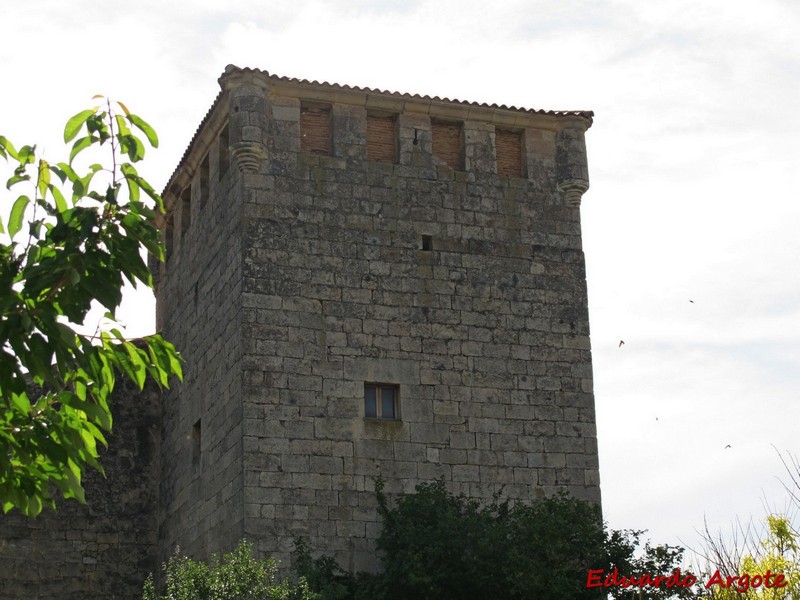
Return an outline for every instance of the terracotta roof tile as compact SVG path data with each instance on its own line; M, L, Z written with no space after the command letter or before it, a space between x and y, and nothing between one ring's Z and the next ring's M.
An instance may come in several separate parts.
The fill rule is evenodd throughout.
M415 94L395 92L391 91L332 83L274 75L265 70L251 68L247 67L241 68L234 65L228 65L218 81L221 83L227 75L234 73L257 73L276 81L280 81L298 84L325 87L332 89L338 89L363 93L370 93L410 99L451 103L485 108L489 108L536 114L559 116L576 116L591 119L594 115L593 111L580 110L562 111L520 108L514 106L462 101L462 100Z

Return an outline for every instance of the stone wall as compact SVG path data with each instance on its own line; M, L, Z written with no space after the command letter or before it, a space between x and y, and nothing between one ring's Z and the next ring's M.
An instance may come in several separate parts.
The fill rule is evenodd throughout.
M142 585L147 574L156 570L158 469L159 463L159 392L148 388L141 394L129 385L118 384L113 401L114 431L107 438L110 446L101 459L107 478L92 470L85 475L86 505L71 501L59 501L57 511L46 510L36 518L24 518L14 511L0 517L0 597L9 600L83 600L87 598L130 600L141 598Z

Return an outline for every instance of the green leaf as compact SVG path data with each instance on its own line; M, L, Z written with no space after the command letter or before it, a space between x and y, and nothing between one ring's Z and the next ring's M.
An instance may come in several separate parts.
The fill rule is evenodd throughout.
M22 181L26 181L30 180L30 175L25 174L19 169L15 170L15 175L9 178L6 184L7 189L9 189L14 185Z
M157 148L158 146L158 138L156 132L151 126L138 116L130 113L127 117L130 122L144 133L152 147Z
M12 208L8 223L8 233L12 239L21 228L26 208L30 202L30 197L23 195L17 198Z
M59 166L50 165L50 170L58 177L62 184L66 182L67 176L66 172Z
M30 412L31 408L30 401L26 393L17 394L12 392L11 397L12 404L16 407L18 411L27 416Z
M65 127L64 134L64 142L66 143L74 139L89 117L95 114L97 108L89 109L82 111L69 119Z
M62 172L68 180L73 182L79 178L79 177L69 164L62 162L58 163L58 167Z
M38 168L37 189L41 198L45 198L50 181L50 171L48 163L44 159L40 159Z
M139 138L133 135L124 135L120 134L118 137L120 144L120 151L128 156L132 162L137 162L144 158L145 152L144 146Z
M140 196L139 177L135 168L130 163L125 163L121 165L121 170L126 180L129 190L130 200L133 202L137 202Z
M75 157L79 153L90 146L98 140L92 136L88 136L78 139L73 145L69 158L70 164L71 164Z
M126 342L122 345L127 352L135 375L135 381L140 390L143 388L146 377L146 365L140 352L131 342Z
M55 185L49 184L48 188L53 196L56 204L56 207L59 213L64 213L67 209L67 204L65 199L60 190Z
M121 115L115 115L115 120L117 124L119 133L118 132L118 136L126 136L131 135L131 131L127 124L125 117Z
M138 177L137 182L143 191L144 190L147 195L155 201L158 210L164 214L165 210L162 197L156 191L144 178Z
M91 456L96 458L98 456L97 451L95 438L90 432L85 429L81 429L80 434L84 444L89 452Z
M17 151L11 142L5 136L0 136L0 149L4 150L3 155L5 158L7 153L9 155L14 159L19 160L19 156Z
M26 145L19 149L18 155L18 159L21 166L34 163L35 161L35 154L36 146Z

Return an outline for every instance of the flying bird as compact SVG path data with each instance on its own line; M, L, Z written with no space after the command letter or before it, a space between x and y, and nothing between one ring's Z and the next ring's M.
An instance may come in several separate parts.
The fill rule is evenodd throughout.
M690 303L694 303L694 301L690 299L689 301Z
M728 445L726 445L724 449L728 449L732 447L729 443Z
M619 346L620 348L626 343L622 340L620 340L618 348Z

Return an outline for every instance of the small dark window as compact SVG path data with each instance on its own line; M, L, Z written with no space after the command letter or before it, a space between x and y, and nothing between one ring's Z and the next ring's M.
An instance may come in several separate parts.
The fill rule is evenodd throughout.
M396 116L390 116L386 117L367 115L367 147L368 159L374 161L388 163L395 163L397 160L397 148L398 140L397 133Z
M173 213L171 213L167 219L165 227L165 262L169 261L173 253L174 241L174 222Z
M462 128L461 123L445 122L432 122L431 128L432 132L432 151L434 156L455 170L463 170L463 151Z
M422 235L421 246L422 251L432 251L432 236L428 235Z
M195 467L200 467L202 435L202 428L201 421L199 418L193 426L191 439L192 443L192 465Z
M200 207L204 206L209 196L209 157L206 155L201 165L200 174Z
M364 391L364 415L366 419L396 420L399 418L398 395L398 386L386 384L365 384Z
M303 105L301 108L300 123L301 143L301 150L307 153L321 155L331 155L331 138L330 107L309 106Z
M218 178L221 180L223 176L227 173L230 163L229 142L228 125L225 125L222 130L219 137L219 149L218 147L219 163Z
M191 226L191 188L187 186L180 195L181 213L180 211L181 236L182 244Z

